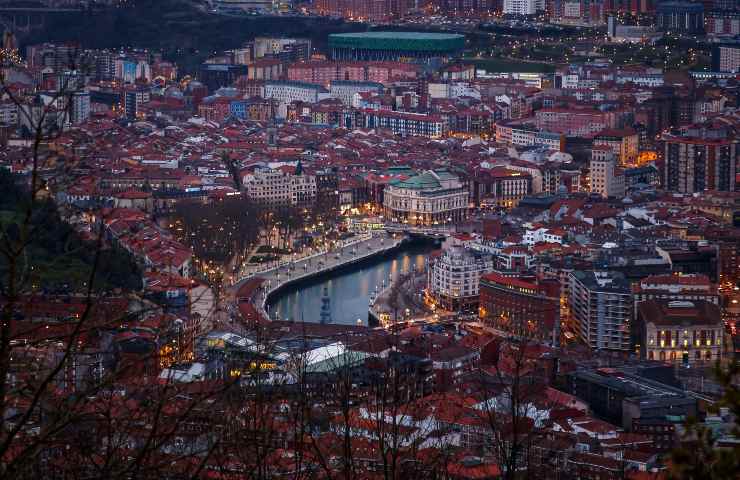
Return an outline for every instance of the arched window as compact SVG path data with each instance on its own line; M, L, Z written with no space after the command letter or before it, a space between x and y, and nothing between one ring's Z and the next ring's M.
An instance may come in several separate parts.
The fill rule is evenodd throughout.
M665 361L666 358L665 351L660 351L659 355L659 359L662 361Z

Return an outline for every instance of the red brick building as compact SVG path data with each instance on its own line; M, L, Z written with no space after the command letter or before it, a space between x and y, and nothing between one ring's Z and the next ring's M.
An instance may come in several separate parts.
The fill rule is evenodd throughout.
M517 335L526 335L545 340L551 339L554 326L559 319L559 284L555 281L546 281L535 283L495 273L491 273L481 276L479 295L479 316L483 322L495 328Z
M319 84L327 87L330 82L338 80L365 81L384 83L399 79L412 80L416 78L420 70L418 65L409 64L398 62L353 62L347 61L339 62L315 60L314 61L295 63L288 66L287 71L288 80Z
M596 110L575 110L571 108L544 108L535 112L535 122L537 129L574 136L592 137L603 130L615 127L615 114L612 112L603 112Z

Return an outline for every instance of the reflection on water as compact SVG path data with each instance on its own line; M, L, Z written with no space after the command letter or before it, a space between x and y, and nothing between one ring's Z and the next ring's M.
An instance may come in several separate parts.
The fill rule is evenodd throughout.
M332 278L326 278L302 284L276 298L268 307L272 319L277 314L281 320L291 320L318 323L322 294L325 286L331 299L332 323L345 324L356 324L359 318L363 324L367 323L369 301L371 293L382 290L384 281L387 286L390 278L411 269L413 264L418 269L423 269L427 255L434 247L421 245L408 248L391 257L380 259L375 263L367 263L356 270L347 270L337 274Z

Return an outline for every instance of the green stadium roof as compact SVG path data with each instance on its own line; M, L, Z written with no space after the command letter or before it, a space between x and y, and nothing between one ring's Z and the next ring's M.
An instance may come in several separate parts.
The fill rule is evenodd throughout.
M329 48L357 48L373 50L380 50L419 51L430 52L451 53L463 49L465 42L465 36L458 34L415 32L400 32L379 31L373 32L334 34L329 34Z

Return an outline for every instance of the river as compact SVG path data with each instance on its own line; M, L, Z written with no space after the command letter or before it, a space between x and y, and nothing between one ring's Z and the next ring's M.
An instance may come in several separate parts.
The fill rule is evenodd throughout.
M345 270L308 280L286 290L272 300L268 306L269 315L275 319L276 312L280 319L318 323L324 288L326 287L330 300L331 314L331 324L356 324L359 318L363 325L367 325L369 300L377 285L378 291L383 288L383 281L388 284L389 279L409 270L414 266L418 269L424 269L427 255L435 248L430 244L415 244L393 254L370 261L354 269Z

